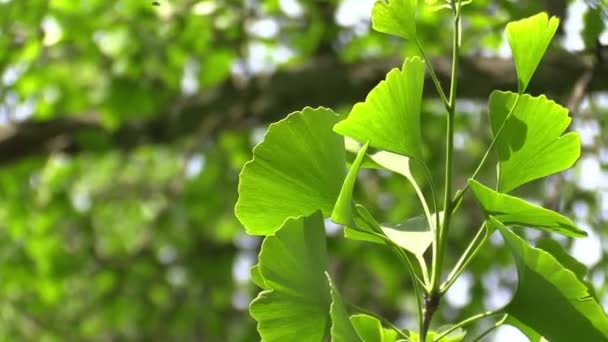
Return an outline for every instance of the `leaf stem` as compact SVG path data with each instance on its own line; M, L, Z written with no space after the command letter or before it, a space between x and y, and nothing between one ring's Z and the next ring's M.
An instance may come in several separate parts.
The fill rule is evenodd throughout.
M479 341L486 336L495 329L502 325L508 316L507 314L504 314L503 317L496 322L490 327L487 329L472 341L473 342L477 342Z
M449 103L446 95L442 87L431 61L427 56L419 40L415 37L415 42L417 47L425 62L430 75L439 96L447 111L449 108Z
M490 154L505 128L507 123L509 119L512 115L515 109L519 102L522 95L518 94L514 103L511 107L509 112L505 118L497 132L494 137L491 143L486 150L481 160L473 174L469 179L475 179L487 160ZM455 209L459 206L462 199L464 195L469 188L469 183L461 190L457 194L453 201Z
M477 254L487 239L488 235L485 227L486 223L484 222L478 230L475 236L471 241L467 248L451 272L448 276L446 281L440 288L440 293L444 293L448 291L452 284L454 283L471 261Z
M479 320L489 317L497 315L502 314L502 309L495 311L489 311L472 316L452 326L433 339L433 342L436 342L447 336L454 331L462 327Z
M461 22L460 14L461 0L451 0L452 8L454 12L453 25L453 29L452 70L450 86L450 97L446 104L447 116L446 151L445 181L443 222L437 222L437 227L435 239L436 246L433 250L433 259L431 279L431 290L429 295L425 299L424 323L420 332L420 340L425 342L427 336L431 321L435 312L438 308L440 303L441 295L439 291L443 260L445 252L446 241L451 219L452 211L451 207L452 203L452 172L454 137L454 120L456 108L456 100L458 77L459 53L460 46L459 42ZM445 93L443 98L445 104ZM431 75L433 78L433 71Z

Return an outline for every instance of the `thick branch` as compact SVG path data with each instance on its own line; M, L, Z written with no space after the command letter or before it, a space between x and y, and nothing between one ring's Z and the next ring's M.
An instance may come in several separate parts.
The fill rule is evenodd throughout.
M227 128L239 129L278 120L290 112L309 106L326 106L336 108L363 100L369 90L379 82L390 68L401 65L402 59L396 58L369 60L352 64L342 64L332 57L313 59L310 63L295 69L280 71L270 76L260 76L246 82L231 81L211 91L207 89L199 96L177 99L171 108L165 108L152 120L125 123L117 132L106 131L93 115L56 119L45 122L26 122L7 127L0 127L0 163L10 162L32 155L60 151L75 153L79 151L100 148L87 142L86 136L96 135L103 138L111 148L129 149L144 143L167 143L194 135L206 139ZM517 88L515 74L512 62L505 59L471 56L462 59L459 75L459 97L482 100L487 98L493 89L513 90ZM562 99L571 92L572 87L589 66L590 57L555 51L543 60L528 90L533 94L546 93L553 98ZM608 83L605 76L608 72L608 66L604 64L597 67L588 86L588 92L608 91ZM450 75L450 58L438 58L433 61L441 82L447 83ZM429 80L425 85L426 97L436 96L432 84Z

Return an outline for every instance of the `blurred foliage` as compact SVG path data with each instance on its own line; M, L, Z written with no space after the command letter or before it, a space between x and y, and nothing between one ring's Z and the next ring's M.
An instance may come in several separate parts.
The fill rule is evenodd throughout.
M183 102L200 101L218 94L224 103L233 100L221 96L226 84L241 84L256 75L270 75L304 65L316 56L332 55L344 63L373 60L378 57L413 55L413 47L369 30L369 10L373 1L349 0L300 1L296 0L159 0L158 7L145 0L52 0L0 0L0 139L10 135L12 129L28 123L47 123L76 118L98 123L109 135L93 130L78 135L79 149L62 148L60 135L53 145L40 147L41 153L27 154L0 165L0 341L145 340L251 341L258 338L246 308L255 290L248 278L248 267L255 263L259 240L246 236L233 215L238 173L267 124L264 118L243 120L242 125L203 127L181 134ZM581 251L599 254L589 261L592 271L588 277L607 308L608 238L608 135L608 93L587 94L575 114L574 127L583 134L584 154L574 171L525 187L524 196L570 213L594 238L583 242L560 241L580 255ZM414 324L414 307L409 284L392 253L380 247L341 239L339 229L330 225L330 270L346 299L407 326ZM443 323L494 306L502 299L486 296L486 289L509 296L515 269L493 265L511 260L500 239L493 239L448 299L442 312ZM470 56L497 55L503 43L503 24L545 9L545 1L474 0L465 10L464 53ZM365 171L358 192L359 200L385 221L399 222L418 213L413 191L402 180L382 172ZM456 135L458 186L462 186L489 140L486 104L462 98ZM445 123L438 102L430 97L424 104L423 137L427 143L425 153L439 183L444 151L428 149L442 144ZM418 35L431 55L448 55L450 46L449 16L422 8ZM474 202L464 202L468 215L457 216L449 253L454 262L482 218ZM593 50L606 26L606 12L601 2L588 1L582 15L584 46ZM194 113L193 117L226 120L232 113L219 111L211 113Z

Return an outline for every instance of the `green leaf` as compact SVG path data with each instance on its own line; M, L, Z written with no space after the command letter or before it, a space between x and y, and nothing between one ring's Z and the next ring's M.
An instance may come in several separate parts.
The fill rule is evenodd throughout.
M548 14L543 12L533 16L518 21L510 22L506 27L506 34L510 45L518 76L518 92L523 95L533 75L548 47L559 25L559 20L556 16L549 19Z
M583 40L588 51L592 51L598 48L599 39L601 35L604 31L606 27L606 23L602 16L602 7L598 6L597 8L588 8L585 14L583 19L584 23L584 27L582 33Z
M352 342L361 341L361 340L355 331L349 319L348 314L345 308L345 305L339 293L335 287L328 274L326 273L330 285L332 302L330 312L332 322L331 331L331 342Z
M341 224L350 225L354 224L353 217L353 201L352 197L357 177L358 172L361 166L362 162L366 155L368 144L366 143L358 153L356 158L351 167L345 179L339 196L333 210L331 217L334 222Z
M469 183L471 188L487 216L493 216L506 225L515 225L539 228L550 232L554 232L573 237L583 237L587 235L583 230L578 227L568 218L558 213L527 202L519 198L497 192L470 178Z
M588 270L586 266L566 252L558 242L552 239L548 238L543 238L536 243L536 247L545 251L551 254L560 264L568 269L574 273L580 281L584 282L584 278Z
M352 138L361 142L368 142L371 147L407 156L422 162L422 141L420 129L420 114L425 68L424 62L418 56L406 60L401 70L396 68L389 72L386 79L376 86L369 94L365 101L354 106L348 118L335 125L334 130L338 133Z
M552 342L589 341L608 341L608 318L600 306L589 293L588 289L577 277L574 273L563 266L549 253L540 249L532 247L508 229L495 218L490 217L489 223L498 229L515 257L518 273L518 287L510 303L505 307L505 312L547 339Z
M416 25L415 20L416 14L417 0L391 0L387 2L383 0L379 0L374 5L372 12L372 25L373 29L379 32L395 35L407 39L416 39Z
M270 290L262 291L250 306L251 315L258 323L258 330L263 340L268 342L277 341L322 341L329 330L330 290L325 273L328 264L327 257L325 235L322 215L317 212L309 217L288 220L275 235L266 237L262 245L259 257L259 268L265 284Z
M546 340L541 335L512 316L508 315L506 321L505 319L504 324L510 325L518 329L529 338L530 342L545 342Z
M362 341L367 342L394 342L397 340L398 336L397 332L391 329L387 329L383 328L381 322L377 318L363 314L358 314L350 317L350 320L354 329Z
M250 235L271 235L280 228L286 219L310 215L320 209L326 218L330 215L340 192L345 174L345 162L344 139L332 131L333 125L338 121L338 117L333 111L323 108L314 109L306 107L303 111L290 114L287 118L271 125L264 139L254 150L253 160L246 164L240 176L239 197L235 211L237 217Z
M523 184L569 168L580 157L580 137L578 133L572 132L562 135L571 122L567 109L548 99L544 96L534 97L527 95L520 95L509 92L494 91L490 98L490 107L492 126L495 135L520 96L516 106L509 118L496 144L499 157L499 191L507 193Z

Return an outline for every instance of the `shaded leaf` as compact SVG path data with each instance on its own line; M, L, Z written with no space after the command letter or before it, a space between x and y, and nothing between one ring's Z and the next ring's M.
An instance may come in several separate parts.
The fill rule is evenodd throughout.
M396 68L390 71L384 81L380 82L369 94L365 101L354 106L348 118L335 125L334 130L338 133L352 138L361 142L368 142L371 147L407 156L422 161L422 142L420 128L420 114L425 68L424 62L418 56L406 60L401 70Z
M572 237L582 237L587 236L585 232L574 224L570 219L556 212L530 203L516 197L500 193L493 190L472 179L469 182L471 188L487 216L492 216L506 225L515 225L539 228L551 232L555 232Z
M510 45L518 76L518 90L520 94L524 93L534 73L546 51L559 25L559 20L556 16L549 19L548 14L543 12L531 17L509 23L506 27L506 34Z
M567 109L548 99L544 96L536 97L508 92L494 91L490 98L490 108L493 132L496 134L517 100L517 96L521 96L517 105L505 126L496 144L499 157L499 180L498 191L507 193L523 184L569 168L580 157L580 137L578 133L572 132L562 135L571 122Z
M377 318L363 314L358 314L350 317L350 320L354 329L362 341L367 342L395 342L398 338L397 332L391 329L385 329Z
M264 341L322 341L329 330L330 290L325 273L327 266L327 257L324 226L322 215L317 212L309 217L288 220L275 235L266 237L263 243L259 257L259 269L265 284L270 290L262 291L250 306L251 315L258 323L258 331Z
M608 318L600 306L593 298L584 284L578 279L574 273L563 266L549 253L537 248L532 247L494 218L490 217L489 223L495 226L501 233L506 243L510 247L516 262L518 273L518 284L517 289L510 303L505 307L505 312L532 329L552 342L585 341L604 341L608 339Z
M330 310L330 314L332 322L331 331L331 338L332 342L356 342L361 340L353 328L341 296L335 287L328 274L326 273L331 290L331 296L332 302Z
M343 183L345 172L345 162L344 139L332 131L333 125L338 121L338 117L333 111L323 108L314 109L306 107L303 111L290 114L287 118L271 125L264 139L254 150L252 160L245 165L240 176L239 189L239 198L235 208L236 215L249 234L258 235L269 235L278 230L286 219L309 215L320 209L326 218L330 215Z
M372 25L373 29L379 32L395 35L407 39L416 39L416 27L415 18L416 14L417 0L388 0L390 1L379 0L374 5L372 12Z

